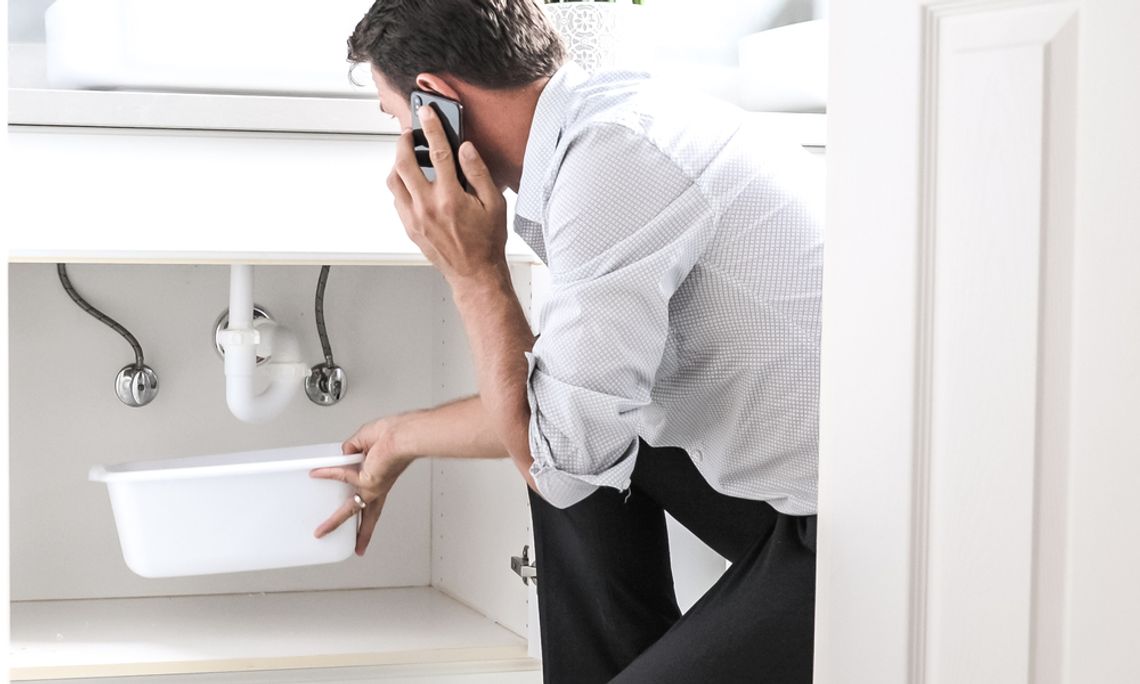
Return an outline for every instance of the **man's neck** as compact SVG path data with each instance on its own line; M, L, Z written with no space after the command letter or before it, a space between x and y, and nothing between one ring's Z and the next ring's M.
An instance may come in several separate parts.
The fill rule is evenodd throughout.
M517 192L520 182L528 138L538 100L550 78L543 78L521 87L509 90L493 91L475 88L464 94L466 125L473 134L472 138L491 171L496 181Z

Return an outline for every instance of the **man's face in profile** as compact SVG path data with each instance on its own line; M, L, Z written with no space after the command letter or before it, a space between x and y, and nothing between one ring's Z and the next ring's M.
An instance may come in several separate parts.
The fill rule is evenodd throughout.
M370 67L371 76L379 97L381 111L396 118L399 122L401 129L411 128L411 113L408 99L391 86L382 73L377 70L375 66Z

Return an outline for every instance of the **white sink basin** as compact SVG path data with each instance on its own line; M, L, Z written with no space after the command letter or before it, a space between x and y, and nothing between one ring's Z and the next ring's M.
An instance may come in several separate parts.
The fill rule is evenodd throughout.
M812 20L788 25L748 35L739 40L740 86L739 101L742 107L755 111L821 112L826 110L827 91L828 33L826 20Z
M53 87L194 92L267 93L321 96L376 96L365 67L359 68L354 79L364 86L353 86L348 77L350 65L346 61L346 41L372 0L87 0L57 0L46 12L45 23L48 79Z

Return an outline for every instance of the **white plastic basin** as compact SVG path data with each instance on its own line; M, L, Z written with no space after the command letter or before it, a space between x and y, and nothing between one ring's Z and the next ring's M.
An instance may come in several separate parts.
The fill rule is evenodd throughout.
M317 526L353 495L352 486L336 481L311 478L308 473L313 468L361 463L362 454L342 455L339 443L314 445L92 467L88 479L107 484L124 560L134 573L149 578L201 575L331 563L347 559L355 550L356 522L351 519L320 540L312 535Z

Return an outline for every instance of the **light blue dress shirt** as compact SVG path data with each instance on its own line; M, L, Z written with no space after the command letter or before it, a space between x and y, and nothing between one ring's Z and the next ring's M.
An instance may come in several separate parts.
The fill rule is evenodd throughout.
M627 490L638 453L638 435L654 446L682 446L710 485L723 494L769 502L778 511L799 516L816 511L820 316L823 247L820 212L822 181L817 160L799 146L770 134L755 116L631 72L603 72L590 76L570 61L555 74L541 93L528 139L516 205L515 230L550 268L550 294L539 314L539 338L527 356L532 474L542 497L558 508L572 506L602 485Z

